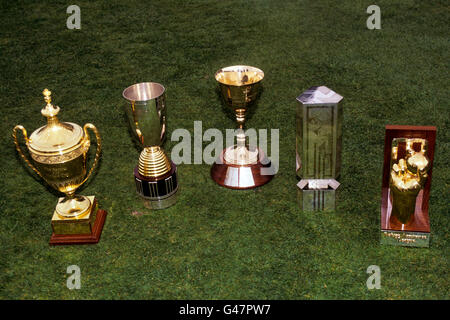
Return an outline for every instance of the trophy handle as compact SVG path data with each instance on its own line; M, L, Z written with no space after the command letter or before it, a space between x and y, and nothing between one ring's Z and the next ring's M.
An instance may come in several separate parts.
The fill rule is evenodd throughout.
M19 145L17 137L17 130L21 130L27 145L28 147L29 142L29 138L28 138L26 129L21 125L17 125L13 128L13 132L12 134L16 148L16 149L22 158L32 170L42 178L43 178L41 174L35 167L31 162L25 155Z
M86 123L83 128L83 129L88 140L89 139L89 135L87 129L91 129L95 133L97 144L96 156L95 157L94 162L86 177L82 182L80 185L87 181L92 173L94 168L97 166L100 156L102 143L101 142L101 138L97 129L94 125L90 123Z

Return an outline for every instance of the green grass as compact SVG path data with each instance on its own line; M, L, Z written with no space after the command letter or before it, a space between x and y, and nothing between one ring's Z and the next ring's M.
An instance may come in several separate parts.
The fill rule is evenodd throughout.
M1 135L0 198L1 216L0 299L449 299L449 293L449 131L448 86L449 52L448 28L449 8L446 1L375 1L381 8L382 30L368 30L366 9L374 1L269 1L263 0L231 1L75 1L81 8L81 30L67 30L67 1L5 1L0 4ZM156 81L166 85L169 114L169 136L177 128L187 128L192 134L194 121L201 120L204 128L235 128L234 120L223 112L213 76L218 68L235 64L250 64L265 71L264 90L247 128L280 128L280 169L273 181L261 188L248 191L234 191L219 187L210 178L210 165L179 165L180 192L177 204L171 208L137 217L130 214L134 210L143 211L143 206L135 194L132 172L139 154L129 135L123 109L122 90L135 82ZM104 149L101 164L95 176L79 193L87 195L95 194L108 215L100 243L93 246L49 247L50 221L57 195L31 174L17 155L11 137L13 125L22 124L31 132L46 122L39 112L44 104L41 93L44 88L52 90L54 102L62 108L60 119L81 124L93 122L103 136ZM432 243L429 249L380 246L379 226L384 130L385 124L435 125L438 129L430 204ZM344 96L342 189L336 212L308 213L300 211L296 202L295 153L295 98L312 85L326 85ZM68 290L66 268L73 264L80 266L82 274L82 290ZM368 290L366 268L373 264L381 266L381 290ZM164 147L169 152L175 144L168 139Z

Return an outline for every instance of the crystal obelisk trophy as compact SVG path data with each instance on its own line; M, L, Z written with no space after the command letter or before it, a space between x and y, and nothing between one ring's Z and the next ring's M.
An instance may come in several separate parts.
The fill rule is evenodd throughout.
M165 89L161 84L152 82L145 82L132 85L123 91L123 96L127 102L126 108L126 112L134 135L143 147L138 164L134 170L134 175L137 193L142 197L145 206L150 209L161 209L166 208L176 203L176 197L178 189L177 172L177 167L167 156L161 147L165 137L166 129L166 116Z
M47 125L36 129L28 139L27 132L23 126L17 125L13 130L13 136L17 151L34 172L42 178L52 187L58 191L64 193L65 197L59 198L56 208L53 214L51 223L53 231L50 241L50 245L91 244L99 241L107 212L97 208L97 201L94 196L75 195L76 190L89 179L100 158L101 150L101 141L100 136L95 126L89 123L85 124L83 128L72 122L60 122L57 116L61 108L51 104L51 92L46 88L43 93L47 105L40 111L47 119ZM91 144L88 132L89 128L95 133L97 144L96 155L91 169L87 172L87 156ZM26 145L31 156L31 161L25 156L20 147L17 137L17 130L22 131Z
M436 133L436 127L404 126L387 125L386 128L382 192L381 219L381 244L421 247L428 247L430 240L430 224L428 210L428 206Z
M249 108L252 108L259 95L261 82L264 77L263 71L255 67L238 65L223 68L216 72L215 79L219 84L222 96L226 104L234 111L238 125L240 130L236 136L237 144L226 148L213 165L211 169L211 175L213 180L220 185L232 189L248 189L257 187L265 184L273 178L274 174L269 160L260 148L246 144L246 137L243 130L247 112Z
M297 183L300 207L306 211L320 211L335 208L336 191L340 184L337 180L340 176L342 139L342 119L343 113L341 101L343 97L325 86L309 88L297 98L298 104L296 116L296 169L297 175L301 180Z

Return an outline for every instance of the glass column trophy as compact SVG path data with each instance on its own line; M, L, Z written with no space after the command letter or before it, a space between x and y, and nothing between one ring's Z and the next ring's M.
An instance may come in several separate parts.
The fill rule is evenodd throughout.
M342 126L343 110L341 101L343 97L325 86L314 87L309 88L297 98L298 104L296 115L296 171L299 181L297 185L299 203L302 210L309 211L320 211L329 209L334 210L335 204L336 192L340 184L337 180L340 175L342 142Z
M386 130L382 190L381 221L381 243L385 244L420 247L428 247L430 239L430 226L428 210L428 206L436 133L436 127L402 126L387 125Z
M84 196L75 194L76 190L89 179L100 158L101 150L101 139L99 133L93 124L87 123L82 127L72 122L60 122L57 117L60 108L51 104L51 92L47 88L43 92L46 103L45 107L40 111L47 119L47 125L39 128L33 132L29 138L24 127L20 125L15 126L13 130L13 138L18 152L31 169L52 187L66 196L59 199L52 217L51 223L53 231L49 245L91 244L99 241L107 213L99 208L95 196ZM88 128L95 133L97 144L96 155L91 169L87 171L87 157L91 142L89 137ZM17 131L21 131L24 137L26 145L31 156L31 160L23 153L17 138Z
M265 78L263 71L255 67L238 65L224 68L217 71L215 75L215 79L219 84L222 96L226 104L234 111L239 128L237 137L237 144L224 149L212 167L211 172L212 179L218 184L225 187L233 189L248 189L257 187L265 184L273 178L274 174L269 160L261 149L255 146L247 145L245 134L243 130L247 111L254 106L260 92L261 81Z
M134 137L136 138L143 149L140 155L138 164L134 170L134 175L137 193L142 197L145 206L150 209L163 209L175 204L176 202L178 188L177 173L177 167L167 156L161 147L165 138L166 130L166 114L165 89L161 84L152 82L145 82L132 85L123 91L123 97L127 102L126 107L126 111Z

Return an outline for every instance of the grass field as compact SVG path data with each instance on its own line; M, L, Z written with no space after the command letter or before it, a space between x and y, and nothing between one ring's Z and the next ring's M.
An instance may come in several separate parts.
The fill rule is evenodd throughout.
M374 1L268 1L264 0L194 1L74 1L81 9L81 30L66 29L67 1L2 1L0 5L0 95L1 99L0 144L1 166L0 202L1 212L0 299L449 299L449 181L449 42L448 23L450 12L447 1L376 1L381 9L381 30L367 30L366 10ZM122 89L136 82L155 81L165 85L169 119L168 136L179 127L193 132L194 121L202 121L203 130L235 128L234 120L224 113L213 75L218 68L235 64L259 66L265 72L264 89L257 108L247 124L248 128L280 128L280 166L278 174L269 184L256 190L234 191L219 187L210 179L210 165L179 165L180 192L177 204L166 210L133 217L131 211L145 211L135 192L132 172L140 152L132 141L123 110ZM49 247L50 220L58 195L27 169L14 148L10 130L17 124L23 124L30 134L46 121L39 113L44 104L41 93L44 88L52 90L54 102L62 108L59 119L80 124L93 122L104 138L102 160L95 176L78 193L96 196L108 215L100 243L92 246ZM385 124L434 125L438 128L430 205L432 240L430 249L379 246L379 231L384 134ZM295 151L295 98L312 85L326 85L344 96L342 188L336 212L308 213L300 211L296 202ZM74 264L81 267L81 290L68 290L66 268ZM381 269L381 290L367 290L368 265L378 265ZM176 143L168 139L163 147L169 152Z

